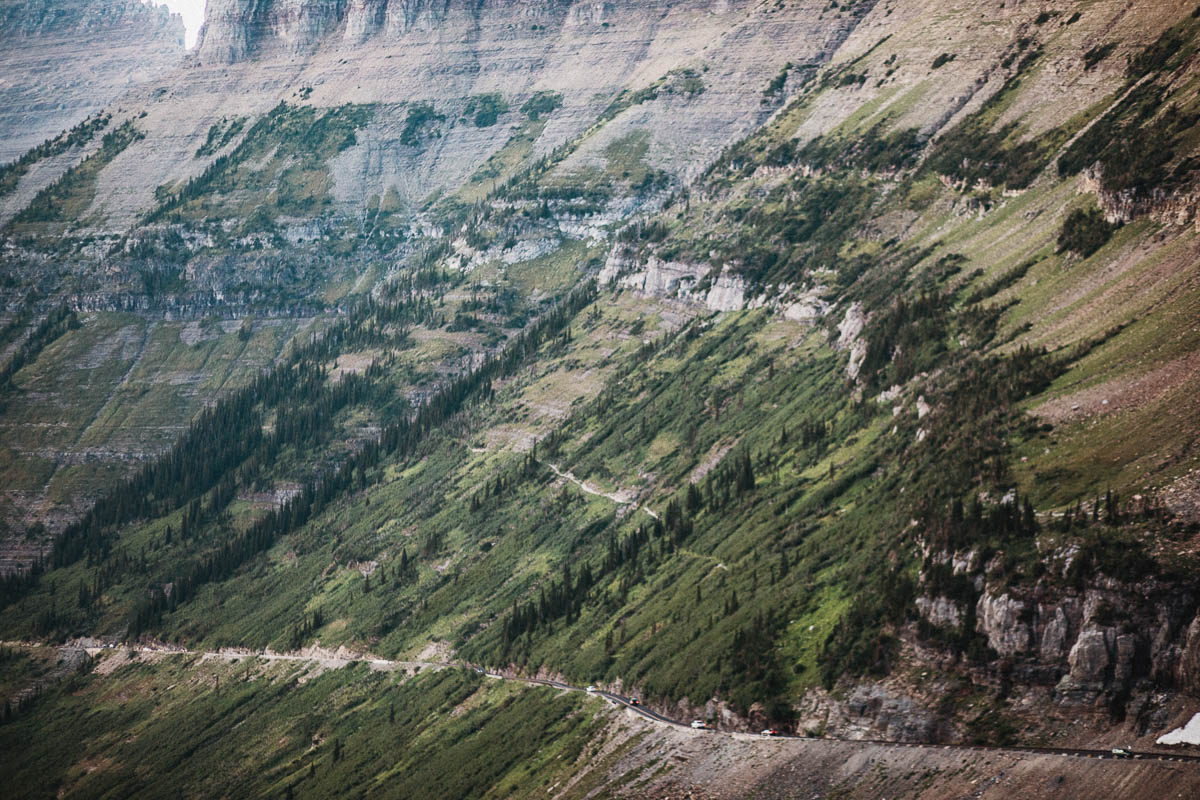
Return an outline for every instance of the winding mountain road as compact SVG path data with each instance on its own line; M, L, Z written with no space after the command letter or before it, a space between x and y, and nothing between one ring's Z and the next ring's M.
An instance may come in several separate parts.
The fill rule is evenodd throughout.
M425 660L397 661L360 656L322 653L279 653L243 650L195 651L170 647L128 647L117 645L85 648L90 655L113 650L151 654L199 656L203 660L214 659L233 661L249 658L271 661L312 662L332 669L362 663L376 670L423 669L470 669L491 679L504 680L567 691L588 693L631 711L654 723L692 730L690 723L668 717L620 695L597 689L592 691L556 680L505 675L466 662ZM925 743L872 739L845 739L791 735L762 736L738 731L726 731L708 728L696 733L737 737L764 741L781 740L828 741L850 744L911 748L982 751L1011 754L1058 755L1067 758L1138 760L1200 764L1200 755L1193 755L1146 751L1130 751L1125 755L1117 755L1111 750L1096 749Z

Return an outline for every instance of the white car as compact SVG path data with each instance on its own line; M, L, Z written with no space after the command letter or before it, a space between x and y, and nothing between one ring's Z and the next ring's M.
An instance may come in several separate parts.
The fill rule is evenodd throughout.
M693 720L690 726L694 729L707 729L710 727L704 721L700 720Z
M598 691L597 687L593 685L586 686L586 692L592 694L596 693Z

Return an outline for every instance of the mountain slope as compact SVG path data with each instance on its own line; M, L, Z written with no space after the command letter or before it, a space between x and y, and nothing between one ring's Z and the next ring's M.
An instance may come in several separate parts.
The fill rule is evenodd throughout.
M165 6L156 7L137 2L101 2L74 0L50 4L25 0L7 0L0 8L0 72L5 78L0 95L0 164L12 161L36 145L102 109L132 87L172 71L184 57L184 28L180 16L170 14Z
M371 14L307 5L218 9L187 79L112 116L87 162L8 220L9 262L25 265L11 292L42 291L4 333L12 364L4 390L9 473L70 503L43 564L5 580L4 637L43 640L83 636L293 650L317 644L410 659L434 651L523 675L556 675L638 694L653 707L751 732L767 725L848 739L1153 746L1153 739L1197 710L1200 590L1194 578L1197 494L1197 147L1199 13L1186 6L1091 3L1071 9L928 3L806 6L681 5L542 9L412 4ZM100 409L78 436L144 447L139 468L87 475L86 494L60 474L63 450L36 453L18 437L80 415L73 408ZM150 409L189 427L174 445L136 429ZM95 387L62 378L75 353L94 353ZM161 348L99 348L116 328ZM154 388L186 365L196 392ZM530 70L514 62L539 45L558 54ZM52 539L11 517L14 542ZM171 314L230 317L181 326ZM487 789L503 796L506 777L486 776ZM42 402L54 382L61 411Z

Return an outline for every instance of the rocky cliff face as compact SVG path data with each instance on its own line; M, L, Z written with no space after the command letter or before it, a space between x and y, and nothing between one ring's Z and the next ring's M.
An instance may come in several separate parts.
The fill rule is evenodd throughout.
M787 62L822 63L830 59L870 7L826 13L821 2L796 3L781 9L763 9L747 2L561 3L370 2L272 3L236 1L212 3L190 67L160 87L142 87L121 100L127 109L143 109L135 125L143 135L99 174L95 202L81 218L109 233L126 229L156 205L156 189L178 185L200 174L220 152L197 155L211 127L225 119L257 120L282 100L326 109L346 103L371 106L370 123L356 132L356 144L331 162L334 210L359 215L370 197L395 191L410 208L436 192L453 192L505 146L517 147L525 135L523 105L538 92L559 94L563 106L544 116L523 156L535 159L572 140L576 149L558 168L563 174L603 170L635 143L643 149L635 158L684 182L704 169L728 143L752 131L784 101L763 102L763 89ZM507 109L490 125L476 125L466 110L474 97L498 93ZM427 126L416 144L404 133L412 103L431 103L438 119ZM604 125L578 141L608 109Z
M1092 711L1128 723L1137 735L1162 732L1171 716L1168 700L1179 695L1195 695L1200 664L1200 621L1194 584L1188 577L1146 573L1110 562L1107 569L1125 572L1119 577L1100 573L1084 579L1094 560L1086 545L1073 544L1042 556L1043 576L1034 581L1015 581L1005 575L1002 554L983 559L976 550L943 558L958 579L953 597L934 591L921 595L915 605L922 620L913 639L941 654L942 663L956 662L961 655L949 653L971 638L978 639L970 669L975 679L1026 699L1022 705L1049 713ZM1084 539L1097 536L1094 530L1084 533Z
M1053 719L1073 719L1106 725L1123 725L1130 737L1159 736L1175 723L1200 688L1200 622L1194 585L1190 581L1153 576L1136 582L1101 576L1084 586L1064 586L1061 575L1040 580L1036 585L1017 587L985 578L985 566L969 558L959 561L959 574L981 588L967 596L920 595L914 606L922 621L901 631L906 665L923 671L916 681L890 679L858 683L845 698L814 690L796 707L801 728L852 738L885 738L906 741L937 741L978 735L987 713L949 700L957 685L945 676L957 673L979 687L989 687L1007 700L1012 715L1034 731ZM964 655L957 647L973 636L979 641L973 655Z
M1129 584L1105 579L1084 590L1056 591L1043 586L1026 592L1010 592L997 588L980 596L977 627L999 659L1010 664L1018 683L1051 689L1054 700L1061 705L1106 706L1119 717L1129 715L1145 725L1151 721L1154 691L1169 690L1194 694L1200 648L1200 621L1191 587L1155 580Z
M209 4L197 54L200 63L233 63L272 54L309 52L320 47L354 46L373 39L393 43L408 37L425 38L431 36L448 43L502 39L553 41L555 35L574 29L621 27L627 30L643 18L660 18L683 7L724 14L745 3L688 3L650 2L584 3L562 0L551 2L467 2L463 0L220 0Z
M5 163L105 106L129 89L176 67L184 53L184 28L181 17L171 14L165 6L148 5L137 0L11 0L0 6L0 161Z

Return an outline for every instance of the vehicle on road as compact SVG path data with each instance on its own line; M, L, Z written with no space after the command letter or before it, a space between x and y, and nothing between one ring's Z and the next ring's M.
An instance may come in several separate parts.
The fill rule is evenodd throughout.
M1119 758L1132 758L1133 754L1128 748L1116 747L1111 750L1114 757Z
M705 722L701 720L693 720L690 726L694 729L709 729L710 726Z
M769 728L761 731L760 735L765 738L780 736L780 732L777 729Z
M594 694L598 691L596 686L592 685L586 686L586 692L590 694Z
M641 706L641 701L636 697L629 697L628 700L629 705L634 706Z

